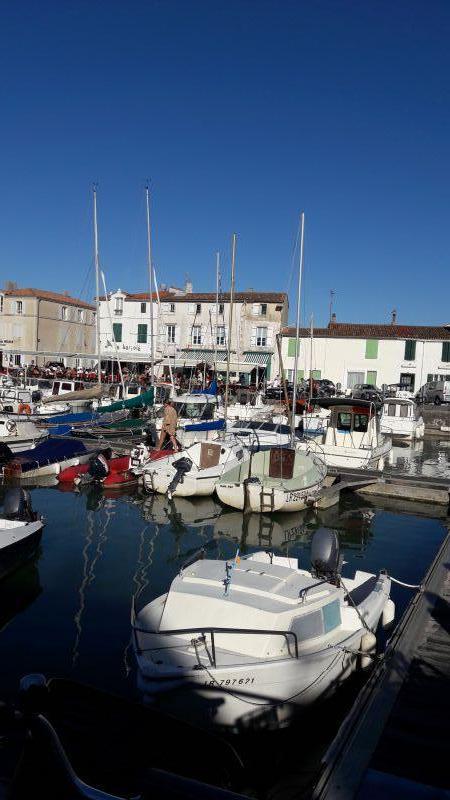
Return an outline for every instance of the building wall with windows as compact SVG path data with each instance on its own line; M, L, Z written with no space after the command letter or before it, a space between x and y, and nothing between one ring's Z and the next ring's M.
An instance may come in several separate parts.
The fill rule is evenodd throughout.
M117 352L121 361L126 362L150 362L151 346L151 326L149 293L128 293L119 289L110 294L107 302L105 297L100 297L100 336L102 360L114 360ZM155 350L157 341L158 311L158 305L155 294L152 299L154 320Z
M48 361L62 360L67 366L76 366L78 355L91 354L95 351L95 306L65 294L61 294L33 288L4 290L0 294L0 346L3 364L21 365L34 363L40 366Z
M164 289L160 293L160 309L155 294L153 301L156 375L161 376L170 366L174 369L194 367L201 362L213 365L217 349L218 371L224 371L228 348L230 301L229 294L220 294L217 306L215 293L193 293L188 284L185 290ZM288 296L282 293L236 292L235 296L231 340L231 371L237 374L240 370L249 376L258 366L258 373L269 375L273 369L272 362L276 346L275 338L288 318ZM148 362L150 358L150 315L148 293L133 294L119 290L108 296L113 328L109 319L108 305L104 297L100 298L101 351L104 359L115 358L115 343L122 361Z
M340 384L343 390L350 390L356 383L368 383L380 387L384 384L401 383L407 390L416 391L427 381L445 379L450 379L450 326L420 326L352 324L332 322L327 327L314 330L312 343L309 329L301 329L298 359L298 379L308 378L311 370L314 378L326 378ZM295 328L284 328L282 335L282 359L286 376L292 380L295 363Z

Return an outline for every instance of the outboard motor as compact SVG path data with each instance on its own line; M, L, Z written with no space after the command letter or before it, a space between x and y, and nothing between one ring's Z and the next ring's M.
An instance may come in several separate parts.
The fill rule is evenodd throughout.
M13 520L18 520L28 522L37 520L37 515L32 508L30 493L22 488L12 488L7 490L4 501L4 515L6 519Z
M342 565L342 556L340 552L339 538L336 531L320 528L314 533L311 544L311 571L313 576L327 581L338 586L340 582L340 576Z
M174 491L179 483L183 483L184 475L189 472L192 466L192 462L189 458L185 457L181 457L181 458L171 464L175 468L176 472L173 478L168 487L167 491L167 495L170 500Z

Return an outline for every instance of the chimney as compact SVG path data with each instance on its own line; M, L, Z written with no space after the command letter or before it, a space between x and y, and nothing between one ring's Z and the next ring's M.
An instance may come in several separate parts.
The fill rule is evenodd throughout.
M332 313L331 318L331 324L336 323L336 313Z
M394 325L396 324L397 320L397 310L395 309L393 309L391 313L392 313L391 324Z
M193 290L193 285L191 280L189 279L188 278L185 282L185 294L192 294Z

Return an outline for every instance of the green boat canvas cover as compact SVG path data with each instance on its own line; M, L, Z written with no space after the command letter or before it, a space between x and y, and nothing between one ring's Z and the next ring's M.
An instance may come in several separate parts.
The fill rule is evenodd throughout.
M123 409L141 408L142 407L152 406L154 402L154 387L151 387L149 390L135 397L125 400L119 400L105 407L100 407L96 410L101 414L111 412Z

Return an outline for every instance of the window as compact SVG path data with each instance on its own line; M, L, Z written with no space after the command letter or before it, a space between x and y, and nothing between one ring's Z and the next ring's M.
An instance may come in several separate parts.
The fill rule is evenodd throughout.
M378 340L371 339L366 340L366 344L365 359L374 359L378 358Z
M400 408L400 416L401 418L405 418L409 416L409 410L410 406L406 405L401 405Z
M114 310L116 315L122 315L123 311L123 298L119 297L118 296L115 300L115 308Z
M357 385L363 384L364 380L364 373L362 372L350 371L352 372L348 372L347 379L347 388L352 389Z
M200 314L201 312L201 304L197 303L196 306L195 314L196 312L196 314Z
M292 625L292 629L297 636L300 642L323 635L323 625L322 614L320 610L300 616L294 619Z
M140 306L141 314L145 314L146 312L146 306L147 306L146 302L141 302Z
M78 309L77 312L78 323L79 322L83 322L84 318L84 312L82 309Z
M368 427L368 416L365 414L360 414L356 413L354 415L353 430L356 432L366 432Z
M140 343L147 343L147 324L138 324L137 342Z
M402 390L410 391L414 391L415 381L415 373L400 373L400 386Z
M219 303L218 310L219 315L223 315L224 313L224 303Z
M62 306L61 309L61 319L63 320L67 320L68 316L68 310L67 306Z
M387 412L388 416L395 417L396 415L396 404L394 403L391 403L387 404Z
M0 295L0 313L4 312L3 311L4 303L4 296L2 295Z
M18 315L22 315L23 311L23 301L19 300L17 301L16 302L16 314Z
M267 344L267 328L265 327L257 327L256 330L256 345L259 346L265 347Z
M343 412L338 413L336 429L339 431L348 432L351 430L351 413Z
M433 379L433 375L431 374L427 374L427 383L431 382Z
M260 315L264 316L267 315L267 304L261 304L260 309Z
M175 313L175 303L170 303L170 313Z
M21 356L20 354L18 355L14 355L14 365L17 366L21 366Z
M288 356L291 357L295 357L296 345L296 339L294 338L289 338L288 343ZM300 341L299 344L298 352L300 352Z
M195 345L200 345L202 340L201 333L201 326L198 325L194 325L192 329L192 344Z
M96 312L94 312L96 311L92 312L92 324L95 325L96 325Z
M321 370L312 370L310 377L314 380L320 380L321 378Z
M225 327L223 326L217 326L216 333L216 344L219 345L224 345L225 343Z
M416 357L416 341L412 340L407 340L405 343L405 348L404 359L408 361L414 361Z
M120 323L113 323L113 333L114 339L116 343L122 342L122 324Z
M170 325L166 325L166 338L167 342L172 344L175 343L175 325L171 324Z
M253 314L257 316L265 316L267 313L267 304L262 304L254 303L253 306Z
M440 359L444 362L450 362L450 341L447 341L442 343L442 359Z
M326 634L330 632L340 625L341 623L340 605L339 600L334 600L334 601L324 606L322 610L323 614L324 633Z
M376 386L377 375L377 371L367 371L367 374L366 383L371 386Z

